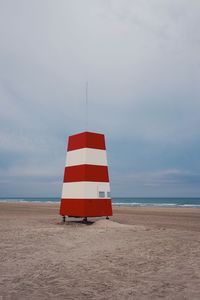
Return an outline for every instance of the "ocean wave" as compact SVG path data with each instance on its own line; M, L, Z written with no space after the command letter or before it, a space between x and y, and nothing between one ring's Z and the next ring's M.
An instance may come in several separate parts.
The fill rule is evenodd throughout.
M0 202L23 202L24 201L25 202L27 200L23 199L9 198L4 198L6 199L2 198L1 197Z
M125 206L136 205L142 205L142 203L130 202L131 203L119 202L112 202L112 205L121 205Z
M128 203L120 202L114 202L111 204L116 205L131 206L177 206L177 204L175 203L144 203L132 202Z
M172 204L170 201L171 199L170 198L168 203L166 198L162 203L162 199L160 199L160 202L156 201L157 202L146 202L147 199L144 199L143 198L144 202L140 202L135 199L137 201L134 201L130 199L113 199L112 204L113 206L140 207L171 207L200 208L200 201L195 203L198 200L191 201L191 199L188 199L188 204L187 201L180 201L182 202L177 201L177 203L175 198ZM0 203L40 203L59 204L61 199L57 198L0 198Z
M130 206L147 207L187 207L196 208L200 208L200 205L196 204L185 204L169 203L141 203L133 202L127 203L119 202L115 202L117 203L112 203L113 206Z
M195 207L200 208L200 204L184 204L181 206L188 207Z
M0 203L60 203L60 201L50 200L43 200L27 199L20 199L6 198L4 199L0 199Z

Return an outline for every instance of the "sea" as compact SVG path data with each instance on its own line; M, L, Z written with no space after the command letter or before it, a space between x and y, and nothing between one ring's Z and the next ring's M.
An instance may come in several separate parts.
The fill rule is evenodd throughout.
M189 207L200 208L200 198L162 198L152 198L137 198L135 197L131 198L121 197L119 198L112 198L112 203L113 205L124 206L128 206L143 207L147 206L150 207ZM22 203L30 202L37 203L58 203L60 202L60 198L47 198L15 197L3 197L5 198L0 198L0 202L6 202L15 203L19 202Z

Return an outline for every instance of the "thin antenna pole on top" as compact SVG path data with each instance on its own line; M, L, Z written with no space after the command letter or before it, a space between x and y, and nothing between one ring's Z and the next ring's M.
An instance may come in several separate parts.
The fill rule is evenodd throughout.
M85 102L86 106L86 108L85 115L86 113L85 118L85 129L87 132L88 128L88 80L86 83L86 96L85 94L86 98L86 104Z

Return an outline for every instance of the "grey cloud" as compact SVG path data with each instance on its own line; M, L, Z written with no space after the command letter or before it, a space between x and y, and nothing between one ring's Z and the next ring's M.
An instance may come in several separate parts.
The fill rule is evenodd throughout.
M147 172L138 172L126 174L112 174L115 179L113 185L116 195L124 197L132 197L134 192L135 197L173 197L194 197L198 195L200 180L200 173L194 173L186 171L176 170L170 170L166 169L168 170L163 170Z
M63 168L66 138L70 134L85 129L85 82L89 80L89 129L105 132L110 148L111 161L117 165L110 165L114 172L119 169L128 170L129 165L134 168L133 159L124 157L122 153L117 155L119 143L127 142L134 154L135 140L141 148L136 158L141 159L139 154L144 146L154 144L154 149L149 146L149 151L161 151L156 155L165 157L167 152L179 151L183 153L186 144L199 145L200 110L199 63L199 2L183 0L171 1L128 1L117 0L103 1L81 0L69 1L24 1L2 0L0 4L0 119L0 132L1 154L0 165L7 169L7 179L12 173L16 176L47 176L47 172L59 182ZM147 162L140 161L141 170L152 168ZM197 157L197 150L193 147L189 155ZM164 158L160 163L160 169L166 168ZM175 163L168 158L167 163L172 167ZM44 189L40 186L41 192L45 194L47 187L46 183ZM130 189L124 181L123 189ZM121 161L119 166L114 157ZM166 145L166 149L159 146ZM113 180L117 180L114 175Z

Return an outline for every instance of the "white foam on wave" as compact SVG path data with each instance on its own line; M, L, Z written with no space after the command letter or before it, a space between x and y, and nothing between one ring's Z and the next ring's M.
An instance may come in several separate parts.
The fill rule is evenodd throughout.
M185 207L191 207L200 208L200 204L185 204L181 206Z
M168 203L139 203L135 202L127 203L120 202L116 203L113 203L113 206L118 206L116 205L123 206L131 206L148 207L153 207L151 206L156 207L187 207L196 208L200 208L200 204L184 204Z
M118 203L113 203L111 204L116 205L131 206L176 206L178 205L174 203L170 204L172 203L139 203L135 202L127 203L120 202Z
M10 198L2 198L1 200L0 198L0 202L6 202L4 203L9 202L21 202L26 201L24 199L20 199Z
M115 203L112 203L112 205L118 205L129 206L132 205L130 206L137 205L142 205L142 203L133 202L129 203L119 202Z
M3 197L1 200L0 198L0 203L47 203L51 204L53 203L57 204L61 202L59 201L53 201L47 200L49 201L34 200L28 199L30 200L26 199L28 200L24 199L6 198L4 199Z

